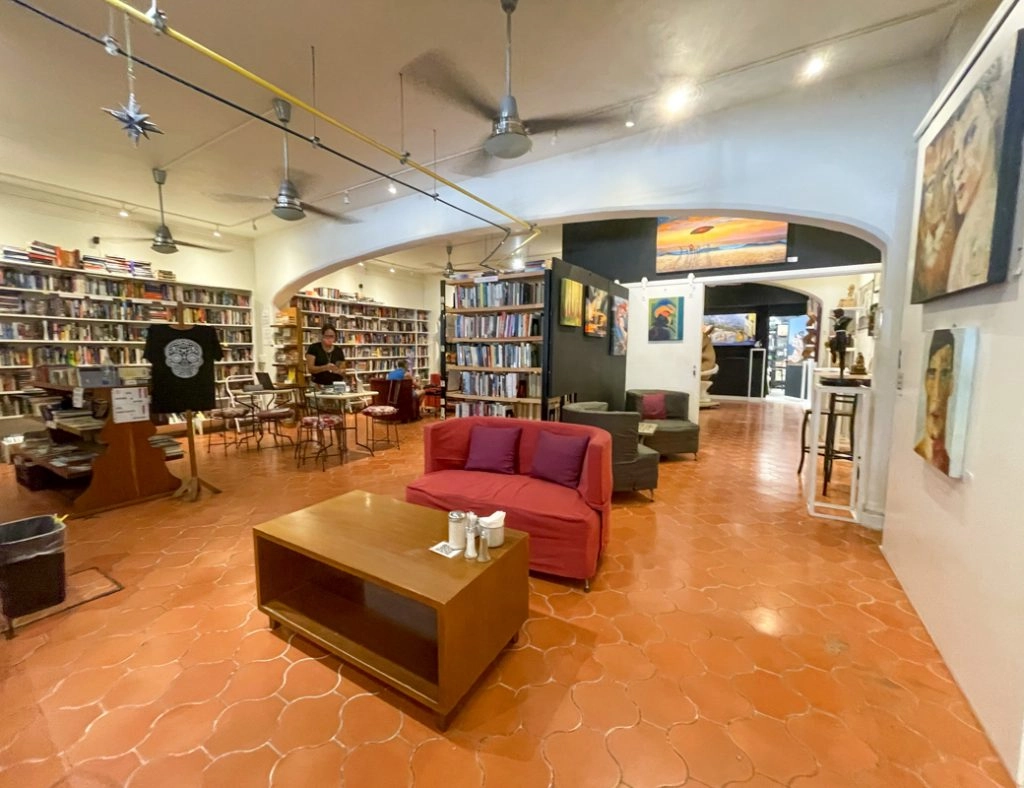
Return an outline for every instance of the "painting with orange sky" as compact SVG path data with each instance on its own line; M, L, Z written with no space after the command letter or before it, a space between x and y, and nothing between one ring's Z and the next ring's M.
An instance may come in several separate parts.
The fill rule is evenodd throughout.
M688 217L658 222L656 272L661 274L733 267L786 263L788 223L761 219L730 217Z

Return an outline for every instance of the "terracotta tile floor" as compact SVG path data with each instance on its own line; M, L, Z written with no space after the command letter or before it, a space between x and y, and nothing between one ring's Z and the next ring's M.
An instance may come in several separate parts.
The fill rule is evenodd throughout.
M194 504L165 500L74 522L70 525L69 568L97 565L125 585L124 591L24 629L14 641L0 643L0 786L404 786L660 786L1006 786L1012 784L879 551L875 533L805 517L795 479L800 411L790 406L731 404L704 414L701 460L663 462L656 503L628 495L616 501L610 545L592 592L538 577L531 580L531 615L521 639L486 675L445 736L428 726L424 715L384 688L298 639L282 640L254 608L251 525L356 487L399 497L422 463L421 426L402 428L403 447L341 467L296 470L287 452L202 455L207 476L226 492ZM5 519L60 507L58 497L21 491L6 466L0 473L0 509Z

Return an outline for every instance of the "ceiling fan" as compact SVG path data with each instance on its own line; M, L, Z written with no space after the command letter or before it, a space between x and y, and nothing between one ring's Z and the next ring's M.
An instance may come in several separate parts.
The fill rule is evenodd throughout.
M481 267L479 264L471 264L466 267L457 268L453 265L451 257L454 248L452 244L448 243L445 248L447 255L447 261L443 271L444 278L452 278L458 273L469 272Z
M230 249L210 246L183 241L175 241L165 221L162 189L167 177L166 171L155 167L152 171L153 178L158 188L160 223L152 237L127 237L108 238L105 240L118 241L151 241L151 248L156 252L164 254L172 254L178 252L180 246L205 250L220 253L229 253Z
M283 133L283 175L276 196L255 196L224 193L212 195L216 199L227 202L245 202L260 203L273 201L272 214L286 221L295 221L303 219L307 212L343 223L355 223L359 221L337 213L333 212L302 201L299 192L292 177L289 162L288 133L286 129ZM287 127L291 119L291 103L275 97L273 104L275 115L282 126Z
M462 73L443 55L437 52L425 53L406 66L402 73L413 83L444 96L451 102L486 119L491 123L492 132L482 145L488 156L506 159L518 158L529 152L533 146L529 135L607 124L610 118L597 116L584 117L563 115L534 117L525 121L520 118L517 102L512 93L511 76L512 54L512 16L520 0L499 0L506 17L505 93L496 109L493 102L472 80Z

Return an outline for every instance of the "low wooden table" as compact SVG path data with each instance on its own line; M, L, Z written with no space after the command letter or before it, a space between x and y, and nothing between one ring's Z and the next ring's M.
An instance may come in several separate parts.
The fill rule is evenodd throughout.
M528 614L528 534L506 529L504 546L491 549L492 561L484 563L434 554L428 548L447 538L447 513L356 490L254 527L258 607L270 617L272 627L285 626L436 712L441 729L446 728L458 704L494 659L517 635Z

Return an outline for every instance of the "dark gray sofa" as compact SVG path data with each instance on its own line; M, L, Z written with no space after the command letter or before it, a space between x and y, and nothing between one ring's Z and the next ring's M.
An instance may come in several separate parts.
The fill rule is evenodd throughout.
M665 394L665 399L667 419L644 421L656 425L656 432L645 439L646 445L663 456L673 454L693 453L696 458L699 447L699 426L688 419L689 411L689 397L688 393L654 389L656 390L627 390L625 406L626 410L642 414L642 397L651 394Z
M653 492L658 483L658 463L660 458L657 452L639 443L638 428L640 418L638 412L608 411L608 404L603 402L579 402L564 405L561 410L562 422L595 426L608 432L612 435L613 491L618 492L625 491L648 490L653 498Z

